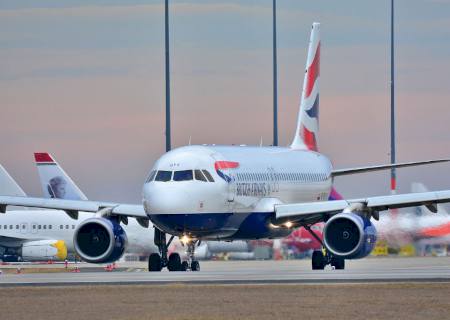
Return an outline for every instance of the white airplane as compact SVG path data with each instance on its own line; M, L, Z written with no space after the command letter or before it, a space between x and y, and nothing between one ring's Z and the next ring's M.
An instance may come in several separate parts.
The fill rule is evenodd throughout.
M76 252L73 243L74 233L80 222L93 217L92 212L80 212L78 221L55 210L8 210L5 215L0 215L0 259L4 261L24 261L65 260L68 255L75 256ZM153 243L153 233L139 225L135 220L131 220L125 228L128 235L128 245L126 249L126 253L135 253L147 255L159 251ZM52 194L61 196L65 193L73 198L80 198L87 199L68 176L63 171L58 169L56 163L45 163L45 169L40 170L40 174L51 173L56 170L56 177L60 184L54 185L55 180L49 180L48 189L51 193L50 187L55 189ZM0 188L3 194L18 195L26 196L23 191L4 168L0 166Z
M48 229L55 224L47 224L47 221L38 223L36 217L35 211L29 210L22 210L20 211L8 211L7 214L0 215L0 260L5 261L12 261L23 260L27 261L60 260L64 260L67 256L67 250L66 243L59 234L52 237L43 236L43 233L48 231L52 232L54 230ZM0 164L0 192L3 194L19 196L26 196L26 194L2 166ZM58 214L52 218L58 218L62 215Z
M425 205L434 211L437 203L450 202L450 190L328 201L329 197L334 195L333 182L335 177L373 171L450 161L447 159L342 169L334 169L329 159L318 151L316 140L318 133L320 44L319 37L320 23L313 23L297 127L292 144L287 147L218 146L212 145L187 146L175 149L162 155L156 162L143 186L143 204L136 205L96 201L51 199L24 197L0 196L0 206L14 205L60 209L75 215L79 211L95 212L95 217L80 222L74 236L75 249L82 259L91 262L104 262L120 256L126 244L126 233L120 224L130 217L151 220L155 227L155 242L160 252L149 256L149 271L159 271L165 266L171 271L188 269L199 270L199 263L194 258L195 245L204 240L242 240L286 237L294 228L303 227L310 231L310 225L320 222L326 222L323 230L325 255L320 251L315 251L312 259L312 269L323 269L329 263L337 269L344 269L344 259L356 259L366 257L375 245L376 231L370 219L378 219L380 210ZM179 237L188 244L189 260L182 263L179 254L173 253L167 258L166 232L171 235L169 242L175 237Z
M38 172L43 193L45 198L53 198L73 200L89 200L86 196L75 183L50 153L34 153L35 162ZM223 241L215 241L213 242L204 242L196 253L197 258L208 259L215 255L223 253L248 253L252 250L248 242L244 241L225 242ZM126 252L140 253L146 255L159 251L152 245L152 250L148 250L148 246L145 245L146 241L153 244L153 234L149 234L149 232L131 220L130 225L127 226L127 235L133 239L129 241L132 246ZM182 247L173 243L178 252L183 252Z

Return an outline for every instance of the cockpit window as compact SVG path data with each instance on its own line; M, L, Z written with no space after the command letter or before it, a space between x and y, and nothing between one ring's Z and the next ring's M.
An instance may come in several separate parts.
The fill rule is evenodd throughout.
M166 182L171 180L172 176L172 172L170 171L161 171L161 170L157 172L155 180L156 181Z
M192 170L183 170L181 171L175 171L174 174L173 180L176 181L188 181L193 180L193 174Z
M156 170L152 170L146 180L145 183L147 183L154 180L156 174Z
M209 172L210 171L204 170L202 170L203 174L205 175L209 182L214 182L214 180L212 176Z
M202 170L194 170L195 181L196 180L206 182L207 182L207 180L201 171Z

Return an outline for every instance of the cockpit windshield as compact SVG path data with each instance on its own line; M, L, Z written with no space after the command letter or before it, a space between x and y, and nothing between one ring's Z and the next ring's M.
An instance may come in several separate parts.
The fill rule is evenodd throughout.
M188 181L193 180L193 174L192 170L183 170L181 171L175 171L174 173L173 180L176 181Z
M161 171L161 170L157 172L155 179L155 181L166 182L171 181L172 176L172 172L170 171Z
M206 170L200 170L191 170L169 171L160 170L158 171L152 171L146 181L146 183L153 181L163 182L176 181L174 182L185 181L191 181L193 180L205 182L214 182L212 175Z

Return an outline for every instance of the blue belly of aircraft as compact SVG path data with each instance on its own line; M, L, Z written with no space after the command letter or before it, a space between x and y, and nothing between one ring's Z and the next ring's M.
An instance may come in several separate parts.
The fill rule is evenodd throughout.
M217 236L222 238L230 230L234 230L232 236L227 236L226 239L244 240L270 238L277 238L287 236L291 230L281 229L274 229L270 227L270 223L273 213L267 212L262 213L246 213L242 220L233 218L234 213L213 213L179 214L159 214L150 216L151 221L159 228L165 232L170 234L177 235L187 234L197 238Z

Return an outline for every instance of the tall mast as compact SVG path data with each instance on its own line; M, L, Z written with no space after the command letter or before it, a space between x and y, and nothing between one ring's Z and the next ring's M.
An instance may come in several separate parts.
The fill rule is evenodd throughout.
M391 153L390 151L391 158L391 162L393 165L396 161L396 147L395 142L396 144L395 131L395 85L394 87L395 81L395 68L394 53L395 55L394 46L394 0L391 0L391 53L390 51L391 59L391 79L390 83L391 95ZM391 193L394 194L396 193L396 169L392 167L391 172Z
M165 73L166 101L165 105L166 109L166 126L165 130L166 142L166 152L171 150L171 131L170 108L170 65L169 42L169 0L165 0Z
M277 79L277 45L276 22L276 0L273 0L273 145L278 147L278 108Z

